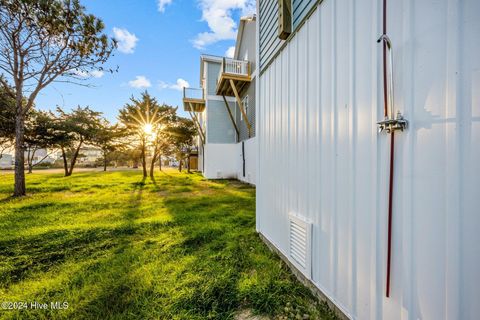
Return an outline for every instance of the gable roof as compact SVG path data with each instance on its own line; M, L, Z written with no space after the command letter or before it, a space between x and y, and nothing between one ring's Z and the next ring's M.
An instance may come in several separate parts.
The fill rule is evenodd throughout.
M256 15L254 14L255 15L245 16L240 19L240 23L237 34L236 42L235 44L234 59L238 59L238 55L241 43L243 38L243 34L245 26L246 23L249 22L256 21Z

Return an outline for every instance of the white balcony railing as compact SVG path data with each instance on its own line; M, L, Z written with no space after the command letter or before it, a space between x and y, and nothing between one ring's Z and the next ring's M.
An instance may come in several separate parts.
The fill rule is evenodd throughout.
M222 64L219 76L220 79L222 73L226 73L236 75L245 76L249 76L250 74L250 68L249 61L231 59L229 58L223 58Z
M188 88L184 87L183 90L183 97L184 99L188 99L205 100L204 90L200 88Z

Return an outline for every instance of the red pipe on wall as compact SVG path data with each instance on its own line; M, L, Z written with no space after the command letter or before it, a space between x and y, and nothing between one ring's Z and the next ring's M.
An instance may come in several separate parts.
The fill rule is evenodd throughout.
M395 138L394 131L391 131L390 156L389 184L388 209L388 241L387 260L386 293L386 297L390 297L390 289L391 267L391 262L392 240L392 234L393 206L393 193L394 171L394 146Z
M386 282L386 298L390 297L391 262L392 250L392 231L393 209L393 195L394 173L394 149L395 139L394 130L391 130L390 149L390 158L388 202L388 221L387 244L387 259ZM383 44L383 78L384 86L383 84L384 92L384 117L388 119L388 86L387 77L388 79L387 70L387 43L384 39ZM387 0L383 0L383 35L387 35ZM390 117L393 118L394 114L393 105L390 105L391 111Z

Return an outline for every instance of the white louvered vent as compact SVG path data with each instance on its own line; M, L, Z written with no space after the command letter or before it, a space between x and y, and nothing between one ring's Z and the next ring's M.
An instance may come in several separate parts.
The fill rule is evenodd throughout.
M290 250L289 254L291 259L294 264L306 277L310 278L311 272L311 224L305 221L305 220L298 216L290 214L289 218L290 222L289 240Z

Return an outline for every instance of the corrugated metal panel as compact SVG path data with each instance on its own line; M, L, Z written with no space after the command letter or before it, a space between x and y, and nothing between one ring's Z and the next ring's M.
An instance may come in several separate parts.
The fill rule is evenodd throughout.
M292 0L292 18L293 30L297 29L297 28L301 23L312 8L317 2L317 0Z
M235 179L237 176L236 168L237 170L237 161L236 144L232 143L225 144L217 143L207 143L204 150L205 156L205 169L203 172L204 177L208 179Z
M237 179L255 185L257 180L256 178L257 166L257 147L256 138L251 138L236 144L237 162ZM244 162L245 164L245 170L243 170L243 166ZM245 173L245 176L242 174ZM243 161L245 158L245 162Z
M382 118L381 47L375 42L381 32L381 2L370 0L325 0L260 77L257 134L259 149L259 165L257 189L257 228L288 257L289 243L289 212L298 212L312 222L312 281L355 319L477 319L480 312L480 250L474 244L480 242L480 80L480 18L480 2L476 0L455 1L451 0L389 1L389 35L394 45L396 105L411 123L407 132L397 134L394 197L392 298L385 298L385 279L388 160L388 137L376 133L376 121Z
M268 63L278 50L283 42L283 41L278 38L278 4L277 0L259 0L259 11L260 15L259 22L259 44L260 58L259 63L260 69Z

